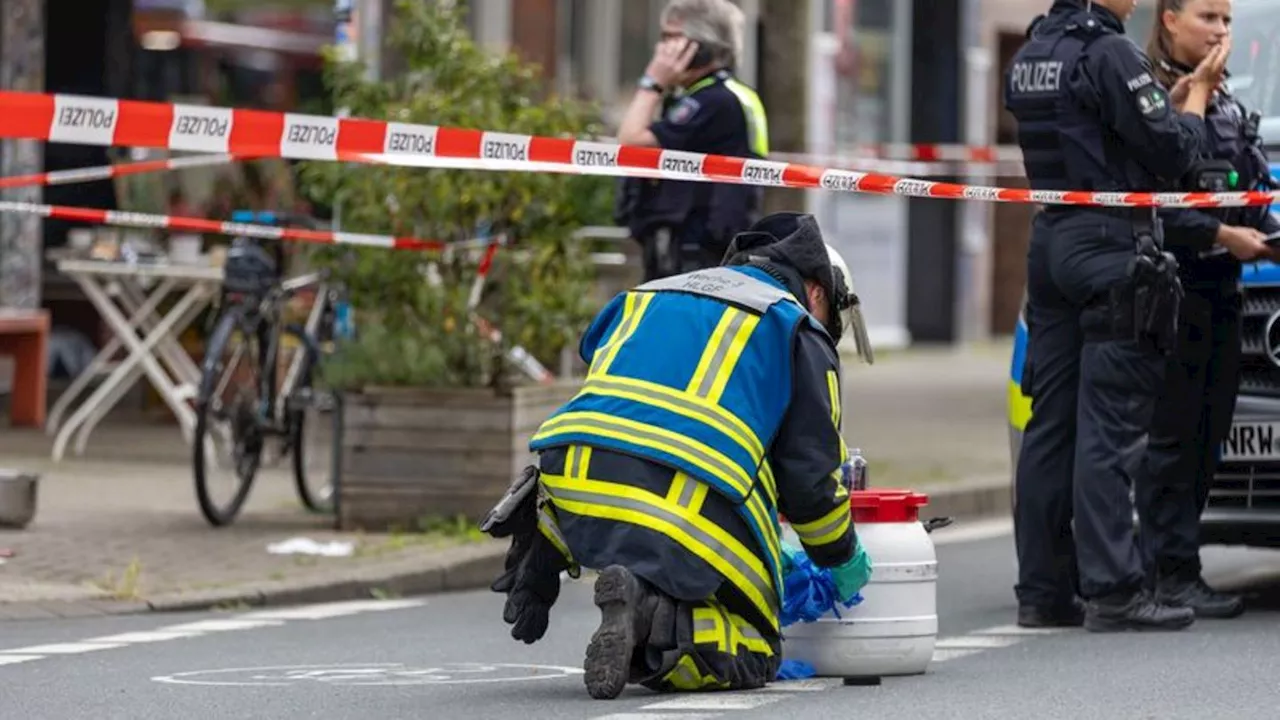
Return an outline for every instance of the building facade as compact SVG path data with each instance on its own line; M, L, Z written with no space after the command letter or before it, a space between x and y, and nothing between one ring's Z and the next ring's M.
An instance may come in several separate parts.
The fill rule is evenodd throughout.
M809 0L808 46L794 49L795 77L807 87L804 109L767 108L773 118L803 111L807 152L828 158L865 143L914 143L1011 144L1012 120L1000 107L1002 71L1033 17L1047 8L1050 0ZM831 239L849 258L877 345L899 346L918 341L953 342L1011 332L1024 287L1026 245L1032 207L1026 206L799 190L790 196L817 216ZM221 47L224 25L209 22L197 43L202 50L176 64L177 53L160 60L137 48L141 8L150 23L162 22L164 13L188 12L189 0L104 0L98 40L68 36L67 20L85 16L53 7L83 0L5 0L6 11L0 19L0 80L4 87L158 99L197 90L217 71L226 75L213 83L227 92L198 101L290 108L319 81L314 47L319 32L335 39L339 32L258 11L253 22L273 28L261 36L279 48ZM542 65L551 89L599 101L616 123L659 37L658 16L666 0L470 0L472 33L487 47L512 50ZM43 232L38 217L0 214L0 305L40 305ZM0 172L12 174L106 162L102 149L45 146L30 141L0 144ZM375 50L393 0L336 0L331 12L350 5L357 17L344 31L376 72L394 69L395 58ZM747 83L760 86L762 47L770 37L761 20L765 0L735 0L748 18L744 52L738 73ZM1129 25L1142 40L1150 25L1153 0L1144 0ZM6 192L6 198L31 201L57 196L60 188ZM68 64L65 53L47 53L50 45L88 47L88 55ZM957 180L1016 186L1026 181L1014 175ZM73 204L110 206L115 196L102 198Z

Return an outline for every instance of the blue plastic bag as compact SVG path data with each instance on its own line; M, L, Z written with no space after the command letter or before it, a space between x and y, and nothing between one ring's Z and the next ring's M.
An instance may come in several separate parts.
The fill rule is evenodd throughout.
M803 661L787 659L781 662L776 679L780 681L804 679L810 678L816 675L816 669L811 665Z
M783 602L780 614L781 627L786 627L800 621L811 623L833 611L839 617L839 607L852 608L862 601L862 596L858 593L847 603L839 602L835 582L829 570L816 566L801 549L795 548L784 542L782 546L783 562Z

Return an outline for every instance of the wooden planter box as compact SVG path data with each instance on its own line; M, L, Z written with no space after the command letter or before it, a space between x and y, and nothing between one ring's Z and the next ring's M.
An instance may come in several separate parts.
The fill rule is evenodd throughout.
M415 529L419 518L464 515L477 523L495 504L521 470L536 458L526 449L531 435L546 418L580 389L580 380L566 380L552 384L517 388L508 395L498 395L487 389L442 389L374 388L345 395L338 529L378 532Z

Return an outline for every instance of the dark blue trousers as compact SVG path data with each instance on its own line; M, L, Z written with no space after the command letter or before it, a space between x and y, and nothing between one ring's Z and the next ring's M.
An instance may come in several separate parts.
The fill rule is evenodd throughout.
M1180 315L1179 347L1176 356L1169 360L1164 391L1154 419L1137 494L1143 554L1149 581L1156 575L1195 580L1201 574L1199 524L1216 468L1218 448L1229 432L1237 397L1241 357L1241 297L1233 282L1210 287L1188 287Z
M1032 396L1032 417L1025 431L1015 479L1015 533L1020 575L1015 591L1021 605L1062 606L1076 593L1087 599L1139 589L1144 573L1133 530L1130 490L1164 376L1165 357L1142 347L1128 336L1111 333L1110 310L1096 307L1094 302L1128 281L1128 266L1134 255L1133 227L1127 220L1082 209L1041 213L1035 219L1028 257L1028 364L1024 374L1024 389Z

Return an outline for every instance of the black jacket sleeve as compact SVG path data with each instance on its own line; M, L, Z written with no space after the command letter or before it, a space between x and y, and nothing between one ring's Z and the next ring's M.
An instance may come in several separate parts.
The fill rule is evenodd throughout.
M1098 113L1103 123L1122 140L1126 148L1144 168L1169 182L1174 182L1188 172L1201 152L1207 133L1203 119L1193 114L1177 112L1167 91L1156 79L1150 61L1127 36L1113 35L1095 41L1069 81L1072 95Z
M1196 209L1188 208L1161 208L1157 211L1163 224L1165 245L1175 247L1185 247L1195 251L1203 251L1212 248L1216 241L1217 233L1222 223L1218 218Z
M840 467L848 453L840 431L841 409L839 358L827 339L806 324L798 333L795 344L791 403L770 451L770 460L777 486L779 508L799 537L806 553L815 564L822 567L834 567L849 561L856 547L857 540L851 517L848 492L840 482Z

